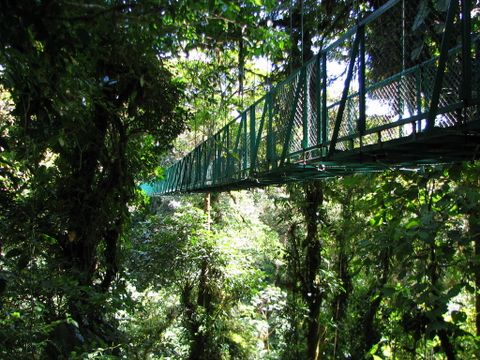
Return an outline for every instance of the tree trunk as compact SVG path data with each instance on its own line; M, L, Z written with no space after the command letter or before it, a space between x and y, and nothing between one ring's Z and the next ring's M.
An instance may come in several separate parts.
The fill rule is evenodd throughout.
M375 317L379 307L383 298L381 291L370 304L368 309L364 317L363 331L364 341L364 353L367 353L380 339L378 332L374 324ZM388 247L383 250L381 254L382 270L381 276L374 288L373 291L379 291L384 287L388 280L390 269L390 250ZM371 298L372 292L369 292L369 299Z
M238 77L239 87L239 93L241 101L241 106L243 109L244 97L244 89L245 67L245 51L244 34L244 30L243 25L240 30L239 49L238 57L239 71Z
M338 263L337 267L338 271L338 276L344 290L339 294L336 297L333 303L333 307L334 321L336 326L335 331L334 342L333 357L336 358L338 350L339 341L338 341L342 323L346 313L348 298L352 290L352 281L348 267L349 265L348 256L346 252L346 244L345 231L337 235L336 237L338 241Z
M190 291L187 291L184 297L184 302L187 313L187 319L189 326L189 330L192 342L190 347L189 360L214 360L221 357L213 340L212 328L209 324L214 312L215 295L212 289L211 281L218 275L215 270L208 255L205 255L200 265L197 288L197 294L196 299L192 299L193 295L192 292L194 284L190 286ZM218 195L207 193L204 198L204 210L207 216L206 223L207 230L210 231L212 223L212 208L218 200ZM213 222L218 221L218 216L214 210Z
M214 360L210 358L208 345L209 339L208 329L201 330L201 324L198 318L198 313L196 318L192 320L194 324L193 340L191 346L189 360ZM207 317L211 316L212 311L211 302L212 297L208 287L209 267L208 260L204 259L201 266L196 303L194 307L196 311L199 307L203 307Z
M319 210L323 202L323 190L321 182L312 182L304 185L305 201L303 212L307 228L307 233L304 241L305 255L305 276L303 290L303 296L308 308L309 314L307 321L307 353L308 359L315 360L319 359L321 338L319 317L322 300L322 296L321 291L316 279L321 262L321 253L322 245L318 233Z
M480 257L480 210L477 205L474 210L468 215L469 230L470 239L473 241L475 260L473 268L474 270L475 294L475 307L476 313L475 317L476 331L476 335L480 337L480 264L478 260Z
M204 211L206 215L206 228L209 232L211 229L211 195L210 193L206 193L204 197Z
M437 297L440 295L437 289L439 288L439 276L438 263L436 253L436 247L434 237L431 241L430 250L430 255L429 274L430 280L432 287L432 293ZM454 349L453 345L450 340L448 332L444 329L437 332L440 339L441 345L443 349L448 360L455 360L456 358ZM439 323L445 324L445 321L442 316L438 316L435 320ZM435 300L433 306L437 308L440 304L435 303L439 300Z

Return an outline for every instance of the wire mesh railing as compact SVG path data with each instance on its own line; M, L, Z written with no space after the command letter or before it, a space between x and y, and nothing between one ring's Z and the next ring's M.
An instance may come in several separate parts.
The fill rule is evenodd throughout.
M435 129L452 129L479 121L479 107L480 41L475 32L479 30L478 17L473 16L471 0L451 0L430 6L428 1L391 0L370 15L361 20L341 38L334 42L220 130L167 170L164 179L149 186L150 194L199 191L217 188L252 186L271 182L280 183L300 167L334 165L360 170L360 165L342 160L354 153L368 153L369 149L379 145L387 148L389 143L423 134L427 136ZM376 167L366 166L366 171Z

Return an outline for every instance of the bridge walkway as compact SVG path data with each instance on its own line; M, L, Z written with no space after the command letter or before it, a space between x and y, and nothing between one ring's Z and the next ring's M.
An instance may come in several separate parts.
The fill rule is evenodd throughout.
M448 0L445 8L426 9L428 2L391 0L366 17L248 108L224 127L167 170L162 181L141 186L151 195L191 192L223 191L352 174L360 172L377 172L394 167L398 168L470 160L478 157L480 148L480 17L472 11L472 0Z

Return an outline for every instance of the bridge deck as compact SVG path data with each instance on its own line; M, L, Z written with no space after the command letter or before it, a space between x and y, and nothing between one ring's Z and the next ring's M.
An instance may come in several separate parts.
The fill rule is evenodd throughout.
M471 0L450 0L446 9L433 13L419 12L423 2L392 0L367 17L243 112L235 119L167 170L164 180L143 186L151 196L180 192L200 192L247 188L310 179L345 175L360 172L375 172L394 167L414 167L420 165L470 160L476 158L480 149L480 58L479 17L471 18ZM438 13L444 30L439 40L427 29L438 28Z

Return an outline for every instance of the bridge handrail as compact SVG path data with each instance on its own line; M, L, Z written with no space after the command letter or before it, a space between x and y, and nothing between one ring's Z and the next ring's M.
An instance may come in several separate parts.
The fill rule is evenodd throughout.
M432 129L440 121L441 127L455 126L457 120L450 113L457 109L475 104L479 97L473 101L471 86L466 84L476 72L472 72L472 52L472 42L479 42L479 34L473 34L470 19L471 0L449 0L445 18L445 28L439 54L408 67L404 65L413 52L405 43L415 36L413 26L407 29L403 19L401 70L378 80L371 73L376 69L366 61L382 61L381 44L366 43L366 29L383 15L387 15L392 9L391 20L395 26L395 7L400 4L400 0L391 0L364 18L295 71L202 143L166 171L166 179L157 185L161 192L189 191L204 187L244 181L261 171L265 175L272 173L301 155L306 160L315 158L330 162L338 151L355 151L362 148L362 140L378 132L379 141L382 132L388 132L388 139L403 138L404 126L410 125L413 133ZM348 70L332 79L327 59L333 55L333 61L345 58L343 43L353 42L348 60L342 60ZM391 115L368 115L366 111L367 101L379 99L391 110ZM463 23L461 45L449 46L455 21ZM344 81L342 95L335 99L327 98L328 91L339 78ZM446 94L441 91L446 85L454 89L458 87L458 94ZM395 67L399 60L391 57L395 54L389 54L391 62L386 64ZM396 137L390 132L399 127L400 134ZM403 117L404 111L408 111L411 116ZM260 110L260 123L255 121ZM393 99L391 91L399 93ZM386 44L393 42L388 38Z

